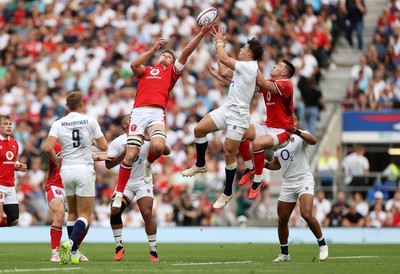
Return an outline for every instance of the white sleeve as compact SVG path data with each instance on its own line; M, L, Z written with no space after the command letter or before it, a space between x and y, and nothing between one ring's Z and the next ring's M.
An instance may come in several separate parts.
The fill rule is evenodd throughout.
M55 121L57 122L54 122L50 129L49 136L53 136L57 138L58 138L59 128L59 124L60 126L59 122Z
M97 139L104 136L101 130L101 128L99 124L96 120L93 119L92 121L94 129L93 134L94 139Z
M114 139L109 145L107 153L107 156L111 157L115 157L121 153L122 153L123 149L124 148L120 145L119 144L118 139Z

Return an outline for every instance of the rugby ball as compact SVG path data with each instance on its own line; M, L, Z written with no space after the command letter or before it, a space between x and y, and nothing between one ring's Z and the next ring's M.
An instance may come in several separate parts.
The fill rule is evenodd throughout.
M197 20L197 24L202 27L203 26L208 22L209 24L214 22L217 18L219 13L217 8L212 7L204 10L198 15Z

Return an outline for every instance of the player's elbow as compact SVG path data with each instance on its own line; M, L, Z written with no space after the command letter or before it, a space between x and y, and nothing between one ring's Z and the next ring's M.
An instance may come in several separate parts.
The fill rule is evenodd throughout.
M106 151L108 149L108 145L106 139L104 137L100 137L102 138L96 139L97 145L96 147L101 151Z
M107 169L111 169L117 165L115 164L111 161L105 161L105 165Z

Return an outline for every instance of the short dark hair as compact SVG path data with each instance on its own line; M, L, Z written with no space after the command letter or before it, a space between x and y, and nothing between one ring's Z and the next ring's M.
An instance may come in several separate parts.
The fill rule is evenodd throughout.
M173 58L173 63L175 63L176 57L174 51L173 51L170 49L167 49L163 50L161 54L166 53L171 54Z
M254 60L258 61L262 58L264 50L260 43L257 39L258 38L253 37L252 39L248 40L249 49L251 50L252 54L253 61Z
M282 60L283 64L284 62L286 66L289 73L289 78L291 78L295 73L295 67L291 62L286 59Z
M70 111L74 111L80 109L82 105L82 101L83 97L82 93L79 91L72 91L67 95L66 100L67 107L68 107Z

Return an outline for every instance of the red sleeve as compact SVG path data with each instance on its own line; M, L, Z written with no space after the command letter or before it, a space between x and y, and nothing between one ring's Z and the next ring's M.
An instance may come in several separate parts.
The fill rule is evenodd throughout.
M277 87L278 93L279 95L285 98L287 98L291 96L293 96L293 85L290 79L281 79L279 80L275 80L274 82L276 89Z

